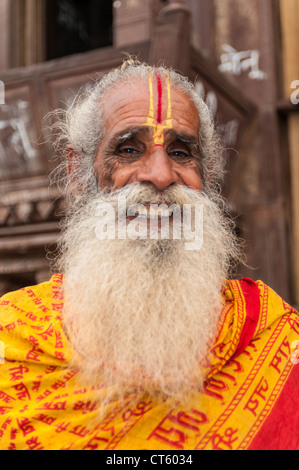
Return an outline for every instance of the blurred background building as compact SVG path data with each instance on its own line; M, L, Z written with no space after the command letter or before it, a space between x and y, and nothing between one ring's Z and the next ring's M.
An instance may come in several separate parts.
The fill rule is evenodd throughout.
M48 176L55 165L49 134L43 123L43 118L50 110L68 105L80 87L91 82L97 75L119 65L126 51L152 64L164 63L189 76L213 113L227 153L227 176L223 189L236 220L239 236L246 240L248 267L240 269L239 275L263 280L294 306L299 304L299 28L299 0L84 0L0 0L0 286L0 294L50 278L49 261L45 251L53 251L59 230L59 220L63 212L63 197L59 187L49 187Z

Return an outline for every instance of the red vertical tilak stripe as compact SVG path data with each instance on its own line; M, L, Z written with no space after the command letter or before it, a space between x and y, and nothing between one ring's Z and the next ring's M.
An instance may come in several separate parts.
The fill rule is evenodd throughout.
M160 124L161 124L162 120L162 81L160 76L157 72L157 87L158 97L157 116L157 123Z

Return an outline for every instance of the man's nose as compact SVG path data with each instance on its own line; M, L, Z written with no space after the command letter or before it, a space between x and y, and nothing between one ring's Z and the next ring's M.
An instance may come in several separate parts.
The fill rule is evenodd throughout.
M179 178L173 167L173 163L163 146L155 145L153 149L143 162L143 163L138 170L137 177L137 182L149 182L155 185L158 190L163 190L170 186L171 184L179 182Z

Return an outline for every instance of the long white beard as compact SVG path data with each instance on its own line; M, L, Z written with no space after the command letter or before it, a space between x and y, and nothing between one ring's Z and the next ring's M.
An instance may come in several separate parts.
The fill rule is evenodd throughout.
M204 379L201 367L217 331L217 327L222 308L221 288L229 270L231 258L235 258L238 250L230 225L218 205L202 193L177 184L160 194L148 184L128 186L116 193L100 194L68 219L61 241L62 258L59 263L65 273L63 286L65 298L64 319L66 328L71 334L73 348L82 359L80 363L83 380L90 383L111 384L121 393L133 388L140 388L148 392L158 391L170 395L178 395L201 387ZM116 207L119 195L126 196L128 204L143 203L150 201L183 204L203 204L203 247L197 251L185 250L185 240L133 240L128 238L123 240L99 240L94 233L99 218L95 215L98 204L104 201Z

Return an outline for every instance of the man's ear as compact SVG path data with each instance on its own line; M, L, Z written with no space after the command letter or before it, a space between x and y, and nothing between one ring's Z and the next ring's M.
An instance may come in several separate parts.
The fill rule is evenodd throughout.
M67 168L68 179L73 195L75 195L76 194L78 190L77 173L79 166L79 160L78 155L73 146L69 145L71 146L67 146L66 150Z

